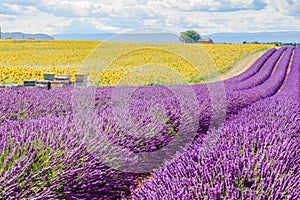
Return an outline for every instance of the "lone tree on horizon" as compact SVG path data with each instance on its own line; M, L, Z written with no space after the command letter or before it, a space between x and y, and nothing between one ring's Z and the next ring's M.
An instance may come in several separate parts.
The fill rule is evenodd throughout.
M200 38L201 40L201 37L199 33L193 30L188 30L184 32L182 32L181 31L180 36L179 40L184 43L197 43Z

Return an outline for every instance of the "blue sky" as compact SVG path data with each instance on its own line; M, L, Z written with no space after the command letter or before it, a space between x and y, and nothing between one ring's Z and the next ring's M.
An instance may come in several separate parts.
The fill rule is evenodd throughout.
M200 34L207 34L219 32L250 32L273 31L289 31L300 30L300 0L188 0L115 0L111 1L105 0L85 0L81 1L77 0L0 0L0 24L3 32L11 32L18 31L28 33L64 34L79 33L90 33L123 32L146 28L164 29L173 32L180 32L189 29L197 30Z

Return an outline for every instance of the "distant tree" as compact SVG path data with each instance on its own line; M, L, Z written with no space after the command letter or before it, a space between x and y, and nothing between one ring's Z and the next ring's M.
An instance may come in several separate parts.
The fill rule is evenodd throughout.
M201 40L201 37L199 33L193 30L186 30L188 31L182 32L180 34L180 41L184 43L197 43L200 38Z

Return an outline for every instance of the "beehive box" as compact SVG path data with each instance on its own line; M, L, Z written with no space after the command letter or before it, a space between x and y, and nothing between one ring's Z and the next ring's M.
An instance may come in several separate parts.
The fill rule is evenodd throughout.
M75 86L88 86L88 83L86 82L77 82L76 81Z
M42 84L36 84L36 88L41 89L47 89L48 87L48 85Z
M51 89L56 88L62 88L64 86L64 82L60 81L50 81L50 87Z
M36 80L24 80L23 82L25 87L35 86L36 84Z
M75 74L76 83L77 82L87 82L88 80L88 74Z
M45 72L44 75L44 80L54 81L55 75L55 73L53 73Z
M17 84L5 84L5 88L15 88L20 86Z
M62 81L62 82L70 84L71 82L71 75L57 75L55 78L56 81Z
M72 75L68 74L62 74L58 76L68 77L71 82L71 79Z
M51 85L50 86L50 81L46 80L38 80L36 84L37 85L43 85L48 89L50 89Z
M47 84L51 82L47 80L37 80L36 84L47 85L49 85Z

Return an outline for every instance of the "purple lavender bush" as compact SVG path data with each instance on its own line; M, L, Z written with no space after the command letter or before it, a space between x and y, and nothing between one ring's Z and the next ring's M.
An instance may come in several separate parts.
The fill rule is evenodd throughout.
M105 165L103 161L99 157L95 158L87 149L87 145L81 140L82 135L76 130L76 126L72 121L71 115L62 117L48 117L40 119L12 121L5 123L0 126L0 151L2 152L0 158L0 199L10 199L8 198L20 199L24 198L31 199L75 199L79 198L90 199L117 199L130 194L129 187L137 185L137 175L121 172L113 169Z
M300 176L299 169L299 165L300 153L299 148L300 140L299 136L300 132L300 114L299 105L291 99L282 97L264 100L257 103L239 113L234 120L226 122L224 126L218 130L209 133L207 137L200 140L190 148L193 150L188 151L173 161L154 173L150 181L145 181L142 187L133 192L133 199L250 199L299 199L299 181ZM214 138L215 143L212 143L210 136Z
M211 131L204 137L199 137L197 141L191 145L183 155L180 155L160 169L152 174L152 178L148 181L144 181L142 187L136 190L132 190L133 195L133 199L257 199L300 199L299 191L300 185L299 181L300 153L299 149L300 139L300 101L299 97L300 91L300 80L299 82L300 68L299 58L300 52L300 48L297 48L294 53L294 57L290 66L290 71L288 76L285 80L283 87L273 96L257 102L240 111L237 115L226 121L224 125L217 130Z

